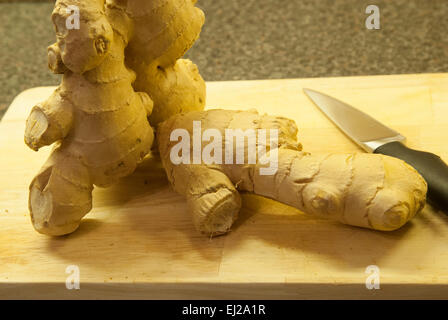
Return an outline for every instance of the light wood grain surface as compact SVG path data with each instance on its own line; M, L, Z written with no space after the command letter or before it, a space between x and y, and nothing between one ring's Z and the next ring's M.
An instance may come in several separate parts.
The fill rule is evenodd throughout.
M29 89L17 97L0 125L0 299L21 298L141 298L164 299L262 298L275 299L320 298L448 298L448 216L427 206L423 213L398 231L385 233L351 227L309 217L296 210L272 201L249 195L244 196L244 206L239 220L228 235L211 240L196 233L187 213L183 199L172 191L159 164L149 159L130 177L107 189L96 189L94 193L94 208L74 234L59 238L53 238L38 234L32 228L27 207L28 185L48 155L49 147L36 153L28 149L23 142L25 120L32 106L47 97L54 88ZM286 116L296 120L299 127L299 138L308 152L362 151L329 122L302 93L302 88L307 87L328 93L361 109L407 136L409 146L433 152L448 160L448 74L413 75L208 83L208 108L243 109L255 108L262 112ZM380 269L380 290L367 290L365 268L376 264ZM80 267L80 290L67 290L65 284L69 264Z

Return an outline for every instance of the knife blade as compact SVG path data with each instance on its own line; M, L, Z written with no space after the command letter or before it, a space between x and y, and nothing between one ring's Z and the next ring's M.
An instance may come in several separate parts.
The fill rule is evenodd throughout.
M367 152L383 154L401 159L416 169L421 174L428 184L428 201L435 206L448 212L448 166L440 157L432 153L422 151L414 150L405 146L404 143L406 139L403 135L386 126L367 114L343 102L332 97L317 91L309 89L303 89L305 93L322 112L347 136Z

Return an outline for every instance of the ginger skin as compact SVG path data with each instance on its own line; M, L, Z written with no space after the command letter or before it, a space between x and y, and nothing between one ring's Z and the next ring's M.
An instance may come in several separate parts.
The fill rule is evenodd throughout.
M157 136L158 148L169 180L176 191L185 196L195 225L200 232L212 236L224 234L231 229L241 207L240 191L249 192L274 199L314 215L331 218L347 224L379 230L394 230L402 226L424 207L427 184L416 171L401 160L381 155L361 154L339 154L311 155L301 151L301 145L297 141L297 127L292 120L250 112L215 110L204 112L205 98L205 84L192 61L180 59L198 37L205 18L202 11L195 7L196 0L57 0L52 17L56 30L57 42L48 48L48 66L54 73L63 74L62 82L49 99L33 108L26 124L25 143L34 150L53 144L54 148L49 158L30 185L29 208L33 225L38 232L50 235L64 235L77 230L81 220L92 208L92 191L94 186L106 187L132 172L150 150L154 139L153 126L158 125ZM263 163L174 165L170 160L170 151L176 143L169 140L173 129L184 128L192 135L193 121L202 121L202 130L213 128L224 134L225 129L279 129L279 145L268 153L278 152L278 172L272 175L260 175ZM71 4L80 8L80 30L67 30L66 23L69 13L67 9Z
M197 66L187 59L180 59L192 46L199 37L201 29L205 19L204 14L199 8L195 7L196 0L128 0L126 4L121 6L121 10L126 13L131 22L133 35L126 50L126 64L138 74L134 86L136 91L146 92L154 102L154 110L150 117L150 123L154 126L161 122L178 113L203 110L206 102L206 92L205 83L199 73ZM111 1L116 3L121 1Z
M180 59L198 38L204 19L202 11L194 6L195 0L57 0L52 16L58 42L48 47L48 64L51 71L58 74L63 74L62 83L49 99L33 108L27 122L25 133L25 143L34 150L56 143L54 150L46 163L30 184L29 208L34 228L39 232L50 235L63 235L75 231L83 217L92 209L92 186L107 187L123 177L132 173L138 164L149 152L155 136L149 122L156 124L179 112L193 110L203 110L205 103L205 84L196 67L191 61ZM70 6L79 7L80 29L67 28L67 19L71 15Z
M75 231L83 216L91 210L93 185L105 187L114 183L120 178L130 174L150 150L154 139L154 133L147 119L152 110L153 104L147 93L135 92L132 86L136 75L124 65L124 50L127 44L127 34L117 32L110 24L102 1L76 1L58 0L52 15L56 29L58 42L48 49L50 69L56 72L63 72L62 83L48 100L33 108L26 125L25 143L34 150L58 142L47 162L30 184L29 208L34 228L39 232L50 235L63 235ZM79 30L67 30L65 23L68 14L66 9L68 5L78 5L82 18Z
M399 159L377 154L318 154L314 155L301 151L301 146L297 141L297 127L293 121L285 118L260 115L256 112L250 112L219 110L202 111L174 116L160 125L157 132L157 140L161 158L169 180L173 186L174 190L186 197L190 214L198 231L209 236L214 236L227 233L238 216L241 205L239 191L249 192L276 200L299 209L306 213L335 220L350 225L385 231L397 230L424 208L427 187L426 183L416 170ZM216 128L224 135L225 128L258 129L279 129L278 158L278 171L273 175L260 175L261 164L248 164L246 156L244 164L173 164L170 158L171 149L179 142L169 140L172 130L181 128L186 130L193 136L192 122L201 120L201 129Z
M27 122L25 133L25 143L36 152L41 147L57 143L47 162L30 184L29 208L34 228L39 232L50 235L63 235L75 231L83 217L91 210L93 186L107 187L123 177L132 173L138 164L149 152L155 136L149 122L156 124L179 112L203 109L205 104L205 84L196 67L191 61L180 59L198 38L204 19L202 11L194 6L195 0L57 0L52 16L58 41L48 48L48 64L51 71L58 74L63 74L62 83L49 99L33 108ZM70 5L79 8L80 29L67 28L67 20L71 14Z

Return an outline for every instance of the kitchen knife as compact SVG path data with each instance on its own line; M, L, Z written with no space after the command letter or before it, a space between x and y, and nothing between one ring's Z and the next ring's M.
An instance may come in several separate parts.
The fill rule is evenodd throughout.
M304 89L305 93L329 119L335 123L345 134L366 151L372 153L378 153L398 158L405 161L416 169L424 178L428 185L428 201L440 209L448 211L448 166L440 157L432 153L414 150L407 147L403 144L406 138L399 133L387 127L368 115L353 107L343 102L322 93L309 89Z

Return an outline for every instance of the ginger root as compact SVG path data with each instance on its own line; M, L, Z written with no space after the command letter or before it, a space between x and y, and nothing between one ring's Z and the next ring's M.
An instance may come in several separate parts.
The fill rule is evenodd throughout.
M126 50L126 64L138 74L134 87L138 91L146 92L154 102L154 110L150 117L150 123L154 126L173 115L184 112L203 110L205 106L206 96L205 82L200 75L197 67L190 60L180 59L191 47L198 38L205 19L202 11L194 5L198 0L128 0L126 5L122 5L122 10L124 10L132 22L133 35Z
M149 121L154 124L182 111L202 110L205 104L205 84L194 64L188 60L179 60L198 38L204 19L202 11L194 6L195 0L57 0L52 16L58 41L48 48L48 64L51 71L63 75L61 84L48 100L35 106L27 120L25 132L25 143L35 151L44 146L57 143L49 159L30 184L29 208L33 225L37 231L51 235L61 235L73 232L78 226L82 217L91 210L93 185L104 187L133 172L137 165L149 152L153 144L154 134ZM68 23L74 7L78 12L79 24L77 28L70 28Z
M196 0L57 0L52 16L58 41L48 48L48 65L54 73L63 74L61 84L49 98L32 109L26 125L25 142L33 151L55 143L51 156L30 184L29 208L33 225L38 232L50 235L65 235L77 229L81 220L92 208L92 191L94 186L106 187L132 172L150 151L154 140L152 125L158 125L157 140L162 161L169 179L176 191L186 196L189 210L198 231L212 236L227 233L236 219L241 206L240 191L250 192L277 200L300 209L305 212L334 219L347 224L380 230L393 230L399 228L423 208L427 189L426 183L416 171L401 160L381 155L361 154L338 154L312 155L301 151L301 145L297 141L297 128L292 120L250 112L215 110L204 112L205 98L205 84L192 61L180 59L198 38L204 19L202 11L195 7ZM193 121L201 121L202 130L212 129L225 135L226 129L278 129L278 145L267 149L267 156L278 155L276 174L261 175L266 165L259 157L253 162L235 160L232 164L174 164L169 157L176 143L170 140L174 129L184 129L193 134ZM72 6L78 7L80 20L79 29L68 29L67 20ZM188 149L189 154L195 154L195 142ZM224 145L216 150L226 157ZM254 152L245 146L244 155L250 155Z
M285 118L264 115L260 116L257 112L211 110L204 112L194 112L174 116L160 125L157 132L157 140L161 158L169 180L176 191L186 197L190 214L198 231L211 236L227 233L236 219L241 206L240 191L250 192L279 201L299 209L306 213L339 221L345 224L385 231L394 230L402 226L424 208L427 187L426 183L416 170L399 159L377 154L320 154L312 155L302 151L301 145L297 141L297 127L293 121ZM245 162L240 164L215 164L173 164L170 150L180 142L169 138L174 129L186 129L189 133L189 137L193 137L193 121L201 121L201 130L216 129L224 136L227 128L250 129L278 129L278 148L270 149L269 153L278 152L278 170L273 175L260 175L260 169L266 166L259 161L253 164L247 163L248 143L244 144ZM193 155L193 141L190 141L190 155Z
M51 235L63 235L75 231L83 217L91 210L93 186L107 187L123 177L132 173L138 164L150 152L154 138L154 133L149 121L155 124L180 111L202 110L205 103L205 84L200 76L196 66L187 60L179 60L198 37L205 18L202 11L194 6L195 0L57 0L52 16L58 41L48 48L48 64L51 71L63 75L61 84L49 99L33 108L26 124L25 143L36 152L41 147L57 143L47 162L30 184L29 207L34 228L39 232ZM70 28L68 22L74 7L78 12L79 24L78 28Z

